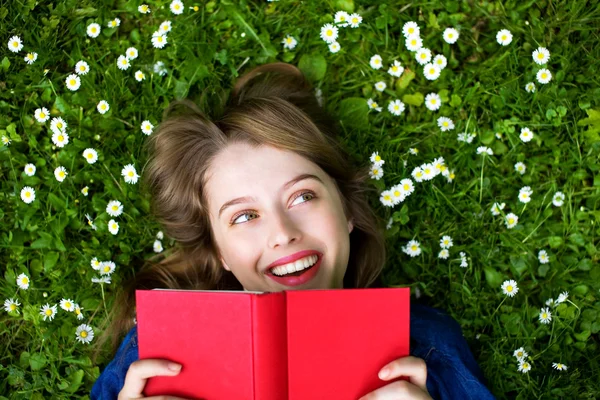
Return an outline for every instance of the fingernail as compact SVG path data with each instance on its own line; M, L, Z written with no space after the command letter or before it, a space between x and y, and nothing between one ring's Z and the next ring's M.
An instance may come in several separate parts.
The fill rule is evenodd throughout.
M388 377L389 375L389 371L386 367L379 372L379 377L380 379L384 379Z
M181 365L176 363L169 363L168 366L169 369L173 371L179 371L181 369Z

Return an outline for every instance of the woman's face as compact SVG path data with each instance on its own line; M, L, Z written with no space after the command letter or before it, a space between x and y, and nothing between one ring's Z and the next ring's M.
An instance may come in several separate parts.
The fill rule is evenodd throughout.
M343 279L347 268L350 249L350 233L354 227L344 214L341 199L334 181L321 168L296 153L265 146L254 149L246 144L232 144L219 154L209 169L206 190L212 227L224 268L232 273L247 291L262 291L269 292L304 289L330 289L343 288ZM267 274L267 267L276 260L304 250L315 250L323 255L314 278L297 286L290 286L276 281ZM286 187L286 183L303 174L312 174L321 179L303 179ZM253 197L228 207L222 208L226 203L242 197Z

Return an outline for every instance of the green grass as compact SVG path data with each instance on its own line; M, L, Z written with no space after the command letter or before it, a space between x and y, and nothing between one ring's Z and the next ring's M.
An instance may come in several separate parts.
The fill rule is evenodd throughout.
M598 333L600 329L599 207L600 93L598 76L600 7L596 1L521 1L367 2L355 1L189 2L183 15L171 15L167 2L148 2L153 12L142 16L137 10L138 2L58 0L54 2L0 1L0 133L13 141L0 149L1 180L0 201L0 299L19 299L19 313L0 313L0 392L7 398L84 398L112 355L108 353L92 366L90 346L75 341L75 328L83 321L93 327L97 336L116 289L151 253L158 226L148 215L148 200L120 177L123 166L132 162L140 175L144 165L142 120L158 125L163 108L175 98L190 97L210 112L218 112L220 102L238 75L258 64L282 60L299 66L322 91L327 110L341 117L344 146L365 166L375 150L385 159L383 178L371 182L381 191L410 176L413 168L441 156L456 176L451 184L442 177L416 184L416 192L395 208L384 207L377 197L370 200L382 220L395 219L388 233L389 259L383 278L388 285L409 285L427 304L447 310L460 323L493 393L499 398L592 398L600 393ZM418 21L425 47L448 58L448 65L437 81L428 81L404 44L401 26L411 20ZM364 19L358 29L340 28L338 41L343 50L333 55L318 34L339 10L358 12ZM48 124L34 120L34 109L44 107L67 121L70 141L64 148L54 148ZM539 45L549 49L552 81L529 94L524 90L539 68L530 55ZM43 321L38 311L44 303L56 304L63 298L72 298L84 308L82 321L59 308L54 321ZM111 284L101 286L90 279L98 274L89 266L92 257L117 263ZM76 92L67 91L64 82L78 60L86 60L91 69ZM116 199L125 205L117 236L108 233L107 202ZM153 49L149 38L163 20L174 22L165 49ZM568 290L569 299L553 309L550 324L539 323L538 316L547 299L554 298ZM500 217L489 212L494 202L507 203L504 211L519 215L518 226L508 230ZM394 79L385 72L394 58L416 73L414 79ZM116 58L132 45L140 51L127 72L116 68ZM444 105L436 112L428 111L420 99L430 92L440 93ZM530 372L519 373L513 351L523 346L529 354ZM441 235L450 235L454 242L447 260L437 258ZM411 238L421 242L422 255L412 258L400 250ZM399 118L387 112L387 102L401 98L408 106ZM445 27L460 29L460 40L452 46L441 40ZM519 291L513 298L503 295L500 286L508 278L518 282ZM453 119L457 129L442 133L435 122L440 115ZM499 29L510 29L514 41L504 48L495 41ZM17 55L6 49L11 36L18 35L26 46ZM19 197L24 185L36 189L36 201L26 205ZM532 201L524 205L516 199L523 185L533 188ZM89 165L80 154L90 146L98 151L99 161ZM86 37L86 28L92 21L103 26L97 39ZM299 41L294 51L284 50L281 42L288 33ZM25 272L32 280L28 290L18 289L15 278ZM533 141L523 144L518 134L525 125L536 134ZM70 174L59 184L52 171L61 164ZM161 59L169 71L164 77L153 72L153 64ZM380 53L385 68L372 70L369 58ZM456 141L458 132L476 133L471 144ZM102 99L109 101L111 111L101 116L95 106ZM556 190L566 195L562 208L550 203ZM488 145L495 154L483 160L475 148ZM22 59L29 50L39 53L37 61L29 66ZM367 110L369 97L383 105L382 113ZM551 263L541 265L536 256L541 249L547 250ZM37 172L32 178L23 173L26 163L36 164ZM517 174L513 165L521 160L528 168L524 175ZM114 16L122 20L116 30L105 27ZM469 257L468 268L460 268L460 251ZM384 92L375 91L374 84L382 79L388 86ZM138 83L132 76L140 68L147 79ZM568 365L566 372L552 369L553 361ZM92 215L97 231L88 226L85 213ZM174 244L165 237L164 248ZM89 185L87 198L80 191Z

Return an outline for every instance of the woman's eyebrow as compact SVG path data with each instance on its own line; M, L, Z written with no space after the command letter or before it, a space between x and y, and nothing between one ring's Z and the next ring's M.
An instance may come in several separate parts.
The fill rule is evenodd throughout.
M317 181L324 185L325 185L324 181L316 175L312 174L305 173L297 176L284 184L281 190L286 190L298 182L308 179L312 179ZM219 219L223 212L229 207L238 204L250 202L254 202L257 200L251 196L244 196L229 201L223 204L219 211Z

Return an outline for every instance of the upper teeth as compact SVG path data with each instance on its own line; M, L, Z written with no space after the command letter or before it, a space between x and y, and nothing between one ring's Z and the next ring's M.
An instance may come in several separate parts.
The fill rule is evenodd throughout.
M318 256L313 255L295 261L295 262L290 263L278 266L271 269L271 273L278 275L283 275L291 273L305 269L313 265L318 260Z

